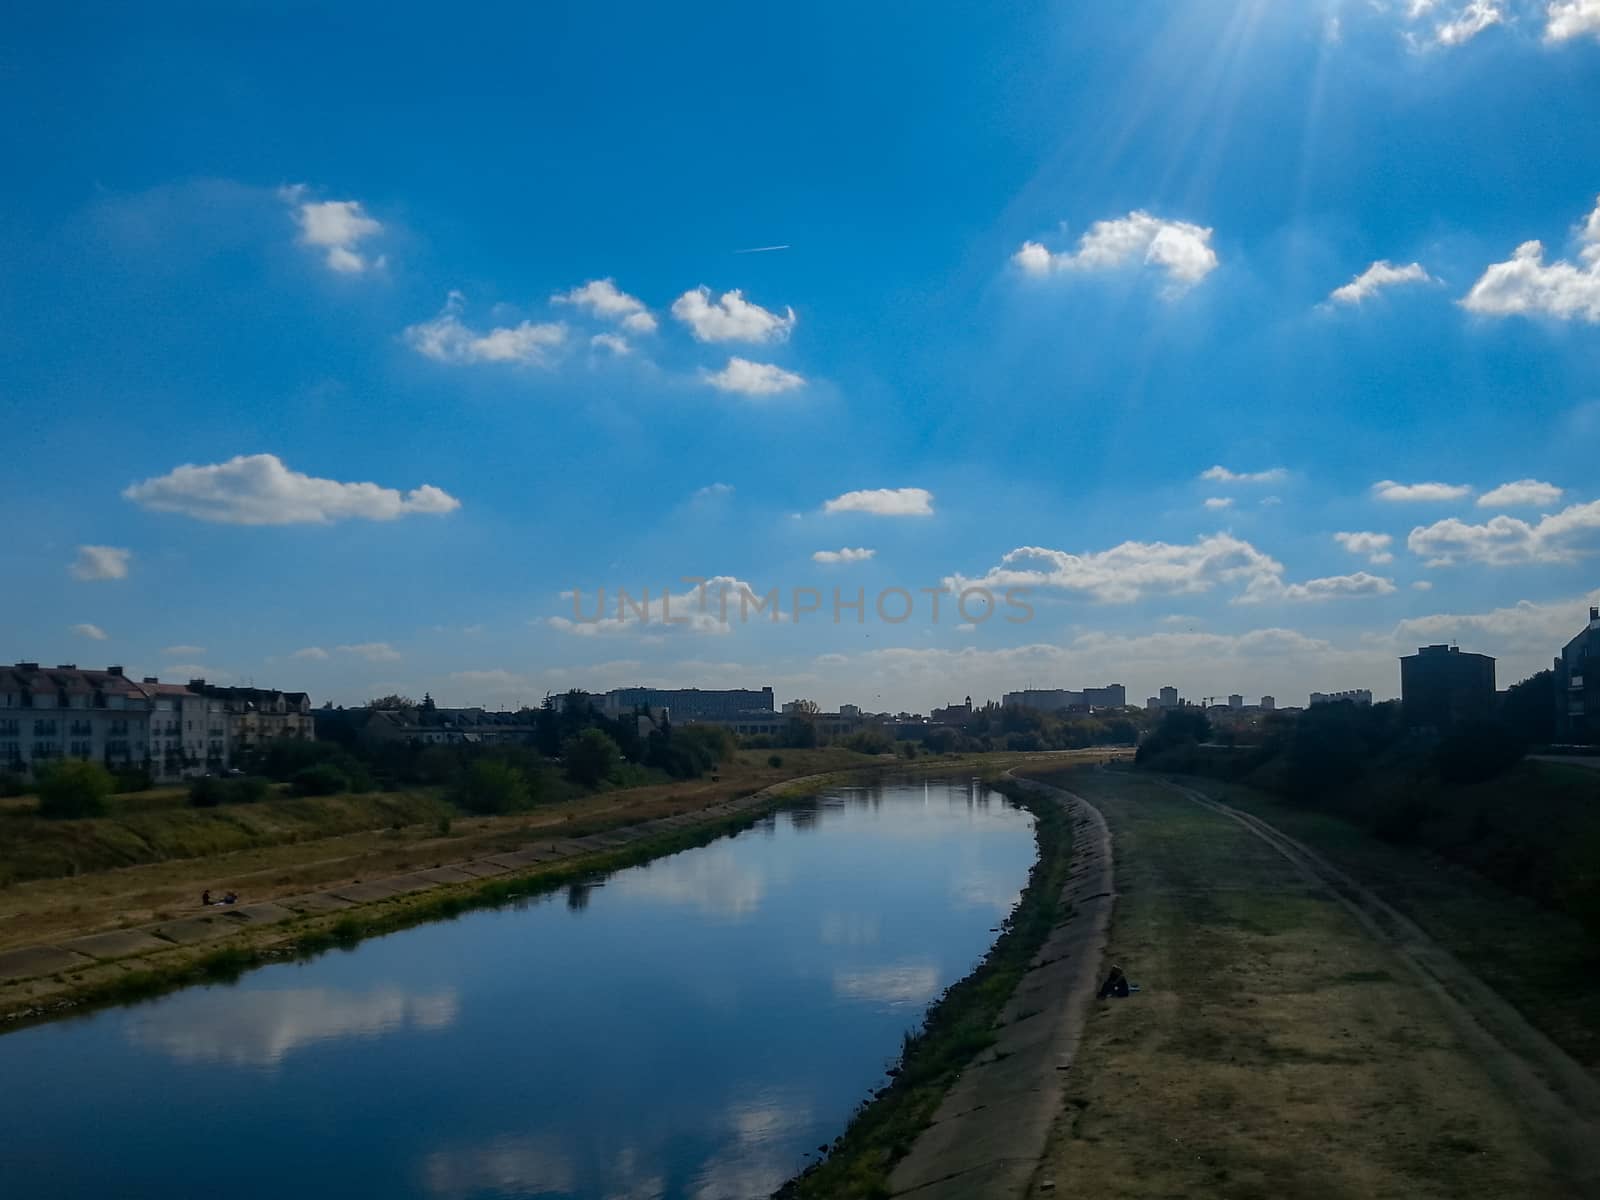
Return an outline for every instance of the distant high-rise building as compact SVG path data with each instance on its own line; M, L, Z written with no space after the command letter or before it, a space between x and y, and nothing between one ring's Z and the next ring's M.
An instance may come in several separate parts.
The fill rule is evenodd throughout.
M1563 647L1562 655L1554 660L1554 680L1556 700L1556 736L1558 741L1572 743L1600 743L1600 608L1590 607L1588 625Z
M839 715L843 718L859 718L861 711L860 707L853 704L841 704L839 707Z
M1120 683L1080 690L1058 689L1028 689L1003 694L1002 704L1007 707L1025 707L1043 711L1057 711L1074 708L1091 707L1123 707L1126 703L1126 688Z
M1240 694L1230 694L1228 698L1228 707L1231 709L1242 709L1244 706L1244 697Z
M1179 700L1177 689L1171 686L1166 686L1159 689L1159 707L1163 709L1178 708Z
M1370 706L1372 702L1372 694L1370 689L1351 689L1332 693L1310 692L1309 702L1311 706L1342 702L1348 702L1360 707Z
M664 689L641 687L628 687L609 690L600 701L603 712L614 716L643 706L650 709L667 708L674 720L733 717L743 714L775 711L772 687L764 687L758 691L748 689L704 690L696 688L678 689Z
M1263 711L1275 711L1275 697L1270 695L1263 695L1260 702L1260 706Z
M1495 658L1486 655L1462 652L1455 646L1439 644L1419 648L1417 654L1400 658L1402 703L1406 723L1413 727L1429 727L1441 730L1463 720L1487 717L1492 712L1495 702Z
M1162 706L1159 698L1153 696L1148 698L1145 703L1145 709L1148 711L1158 711Z

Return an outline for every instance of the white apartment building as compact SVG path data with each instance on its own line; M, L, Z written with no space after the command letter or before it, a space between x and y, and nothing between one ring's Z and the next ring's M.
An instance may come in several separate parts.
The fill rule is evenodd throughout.
M229 767L229 740L223 702L193 693L181 685L162 684L153 677L137 682L127 678L120 666L88 671L67 663L52 668L26 662L0 667L0 769L31 777L40 767L65 758L99 761L112 770L147 767L158 781L169 782Z

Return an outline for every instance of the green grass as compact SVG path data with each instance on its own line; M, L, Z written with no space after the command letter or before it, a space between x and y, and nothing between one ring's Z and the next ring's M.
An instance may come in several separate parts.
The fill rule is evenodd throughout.
M928 1012L920 1030L905 1037L897 1074L888 1087L858 1110L845 1132L833 1143L826 1158L786 1184L776 1195L782 1200L850 1200L887 1197L889 1173L928 1124L943 1097L972 1058L995 1042L995 1021L1053 927L1066 915L1059 906L1070 855L1070 832L1065 814L1056 804L1035 802L1020 789L998 782L994 785L1034 812L1039 855L1021 899L986 958L972 974L950 987Z
M1300 808L1246 786L1191 778L1185 782L1202 793L1256 815L1314 849L1423 928L1576 1059L1595 1070L1600 1067L1600 947L1573 918L1538 905L1464 866L1419 848L1389 845L1342 818ZM1541 801L1527 805L1535 816L1506 818L1529 821L1560 807L1545 801L1544 763L1527 762L1505 777L1460 791L1474 793L1473 801L1510 809L1518 788L1534 788ZM1600 805L1586 780L1561 778L1583 769L1562 767L1553 778L1562 795ZM1465 827L1473 820L1470 806L1451 818Z
M385 827L435 821L453 811L433 788L412 791L309 798L281 798L254 804L202 809L168 806L121 809L108 816L75 820L48 820L27 812L12 811L0 815L0 883L62 877L166 860L202 857L264 846L307 841Z

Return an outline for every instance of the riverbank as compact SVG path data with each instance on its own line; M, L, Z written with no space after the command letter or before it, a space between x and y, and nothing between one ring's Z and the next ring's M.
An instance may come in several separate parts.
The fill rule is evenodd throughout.
M212 909L174 915L161 921L17 947L0 956L0 1026L46 1019L76 1008L126 1000L237 973L264 962L312 954L374 934L557 888L585 877L646 861L732 832L786 802L846 780L858 780L886 772L973 770L991 774L1022 761L1049 761L1050 755L993 755L919 762L869 759L834 771L790 777L735 797L714 791L698 806L683 804L682 787L670 814L629 821L639 808L620 792L592 833L568 821L532 827L496 832L488 853L475 857L425 859L404 873L350 875L348 861L340 863L342 880L317 890L278 895L227 911Z
M920 1031L908 1037L893 1081L861 1109L824 1159L779 1191L779 1200L842 1200L915 1194L928 1199L1021 1195L1033 1171L1059 1104L1058 1073L1069 1064L1098 970L1100 948L1111 903L1110 843L1096 813L1065 792L1010 776L990 783L1034 813L1038 857L1020 900L982 964L930 1007Z
M1390 936L1358 900L1363 889L1340 884L1292 843L1155 778L1125 771L1074 772L1071 783L1104 813L1117 844L1119 896L1109 950L1142 988L1135 997L1095 1008L1032 1196L1383 1195L1487 1200L1510 1195L1593 1195L1592 1119L1570 1106L1547 1106L1548 1082L1484 1040L1483 1028L1451 989L1416 969L1416 955L1430 953L1426 940Z

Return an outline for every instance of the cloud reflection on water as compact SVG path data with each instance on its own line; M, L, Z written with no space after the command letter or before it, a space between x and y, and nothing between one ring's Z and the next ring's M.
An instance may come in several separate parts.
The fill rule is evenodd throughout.
M833 979L835 995L840 999L872 1002L892 1007L927 1004L939 991L938 969L934 964L904 964L865 970L836 970Z
M753 863L743 860L730 843L718 843L690 853L676 855L621 874L614 878L614 886L623 894L696 907L701 913L721 917L742 917L755 913L766 895L767 885L764 875Z
M292 989L272 991L210 991L189 996L190 1003L164 1005L130 1014L126 1034L134 1045L164 1053L181 1062L219 1062L238 1066L273 1067L299 1048L344 1038L370 1038L405 1029L422 1030L443 1029L455 1023L460 1005L455 989L414 996L397 987L381 987L361 994L335 989Z
M422 1183L429 1193L444 1200L463 1200L467 1197L487 1194L516 1197L574 1193L578 1180L578 1170L553 1137L504 1135L483 1143L429 1153L422 1166Z

